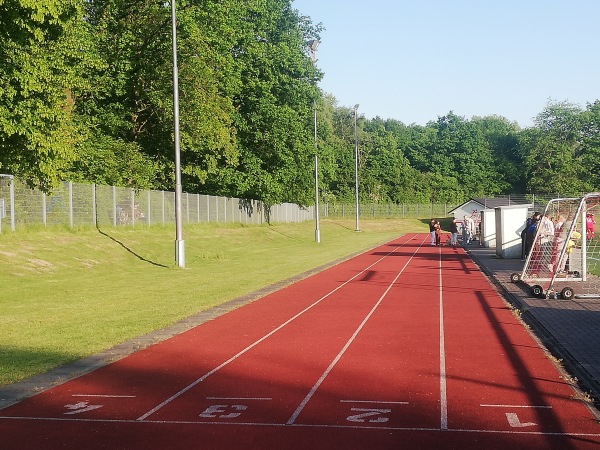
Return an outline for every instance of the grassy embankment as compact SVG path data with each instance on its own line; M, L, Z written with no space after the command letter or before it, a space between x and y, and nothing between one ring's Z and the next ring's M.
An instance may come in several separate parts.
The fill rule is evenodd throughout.
M0 234L0 387L104 350L130 339L164 327L196 313L311 269L372 247L408 232L427 232L426 220L361 220L361 232L354 231L355 225L353 220L321 220L321 244L314 243L314 222L268 226L216 225L197 225L184 228L186 269L174 268L174 229L164 227L87 229L73 231L59 229Z

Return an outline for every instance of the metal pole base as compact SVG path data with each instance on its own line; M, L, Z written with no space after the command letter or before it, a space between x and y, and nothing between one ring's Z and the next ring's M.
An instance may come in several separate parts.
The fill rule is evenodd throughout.
M176 240L175 243L175 249L176 265L181 268L185 268L185 249L184 240Z

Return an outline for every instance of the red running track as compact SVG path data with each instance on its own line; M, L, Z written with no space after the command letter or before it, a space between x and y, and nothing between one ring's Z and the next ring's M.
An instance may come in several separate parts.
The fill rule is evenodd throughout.
M440 448L451 449L583 449L600 447L600 427L590 409L579 399L480 271L461 248L429 246L428 235L406 235L170 339L0 411L0 449L251 449L273 448L288 449Z

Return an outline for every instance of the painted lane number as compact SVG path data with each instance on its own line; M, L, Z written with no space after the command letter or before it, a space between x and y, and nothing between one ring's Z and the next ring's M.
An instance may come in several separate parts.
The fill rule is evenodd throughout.
M232 419L237 417L241 415L241 411L247 410L247 406L243 405L212 405L205 409L199 416L203 418L215 418L217 417L221 419Z
M370 423L383 423L388 421L390 419L387 417L383 417L383 415L391 413L391 409L383 409L361 408L351 408L351 411L359 412L359 414L352 415L347 417L347 420L351 422L358 422L362 423L366 421L367 418L372 418L367 420Z
M81 413L98 409L103 407L103 405L89 405L89 402L77 402L79 403L65 405L65 407L71 411L63 413L67 415L72 415Z
M520 422L520 421L516 413L505 413L506 416L510 426L514 428L520 428L527 427L536 426L537 424L533 422Z

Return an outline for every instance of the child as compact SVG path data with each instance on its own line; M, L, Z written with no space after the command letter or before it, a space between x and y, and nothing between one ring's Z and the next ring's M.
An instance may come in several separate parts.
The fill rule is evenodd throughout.
M586 218L586 234L587 240L589 240L594 239L594 229L595 219L592 213L587 213Z
M436 246L440 246L441 238L441 229L440 224L437 220L434 226L435 240L435 244Z

